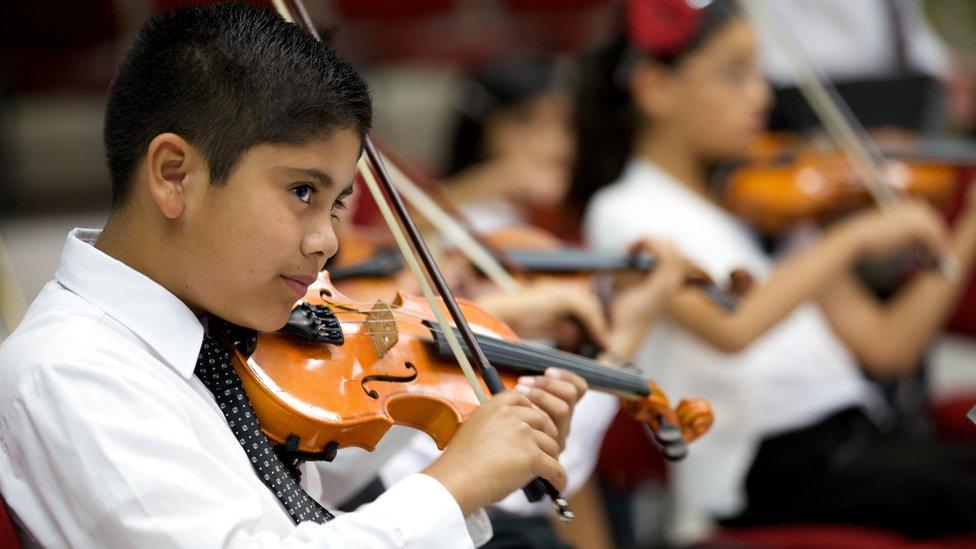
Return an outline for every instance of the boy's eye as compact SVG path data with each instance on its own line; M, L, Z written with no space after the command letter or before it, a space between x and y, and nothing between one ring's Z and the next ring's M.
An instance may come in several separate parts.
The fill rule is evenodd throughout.
M302 184L296 186L291 189L291 192L300 200L306 204L310 202L312 193L314 192L314 188L310 185L306 184Z
M346 209L347 207L346 202L338 198L333 204L331 214L332 219L338 219L338 213Z

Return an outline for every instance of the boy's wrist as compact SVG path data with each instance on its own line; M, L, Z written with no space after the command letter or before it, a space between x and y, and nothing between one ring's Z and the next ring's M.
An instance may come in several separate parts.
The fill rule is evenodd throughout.
M454 474L438 460L422 471L422 473L433 478L441 484L452 496L460 509L462 516L466 517L481 507L476 501L468 489L471 485L470 479L456 479Z

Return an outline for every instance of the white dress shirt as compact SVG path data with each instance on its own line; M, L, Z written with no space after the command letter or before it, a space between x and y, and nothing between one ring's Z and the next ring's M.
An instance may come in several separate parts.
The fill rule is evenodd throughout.
M904 39L907 69L938 77L948 77L950 63L947 48L928 23L918 0L771 0L769 4L779 20L798 41L802 49L823 73L835 80L881 78L899 73L895 31L890 13L892 1L896 5L900 16L900 31ZM762 62L766 76L779 86L793 84L796 78L788 59L768 34L760 30Z
M855 359L836 337L818 306L811 302L800 307L742 352L733 354L720 352L668 320L657 323L641 347L636 363L662 386L674 401L688 395L708 399L715 413L715 422L709 433L694 444L687 458L674 467L676 494L681 505L701 509L722 518L737 514L745 506L744 481L761 438L807 426L849 406L873 407L880 399L863 378ZM772 260L765 254L753 234L732 215L694 192L654 165L644 160L631 160L618 181L598 192L590 203L584 223L588 244L603 249L626 249L630 243L647 236L664 237L717 281L727 280L731 270L745 268L760 282L771 272Z
M410 475L370 505L324 524L308 522L295 526L273 493L260 481L209 391L193 374L203 335L203 325L181 301L155 282L93 247L98 231L77 229L69 234L56 279L45 286L18 328L0 347L0 491L15 515L36 542L46 547L472 547L474 542L455 500L439 482L423 474ZM302 485L310 495L321 501L328 484L323 485L318 467L306 466ZM479 544L491 533L483 512L470 519Z

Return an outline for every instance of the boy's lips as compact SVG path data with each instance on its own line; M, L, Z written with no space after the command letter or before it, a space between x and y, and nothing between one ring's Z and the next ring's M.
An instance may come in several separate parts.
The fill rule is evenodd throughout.
M307 292L308 287L316 281L316 277L311 275L280 275L286 284L295 291L295 292L299 297L304 296Z

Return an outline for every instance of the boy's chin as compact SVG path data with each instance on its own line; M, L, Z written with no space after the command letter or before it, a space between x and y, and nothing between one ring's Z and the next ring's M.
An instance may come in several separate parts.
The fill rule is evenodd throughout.
M239 326L255 330L259 332L267 333L276 332L286 325L290 316L294 303L284 307L275 307L276 310L272 311L266 309L259 311L257 314L246 316L231 315L238 318L228 320Z

